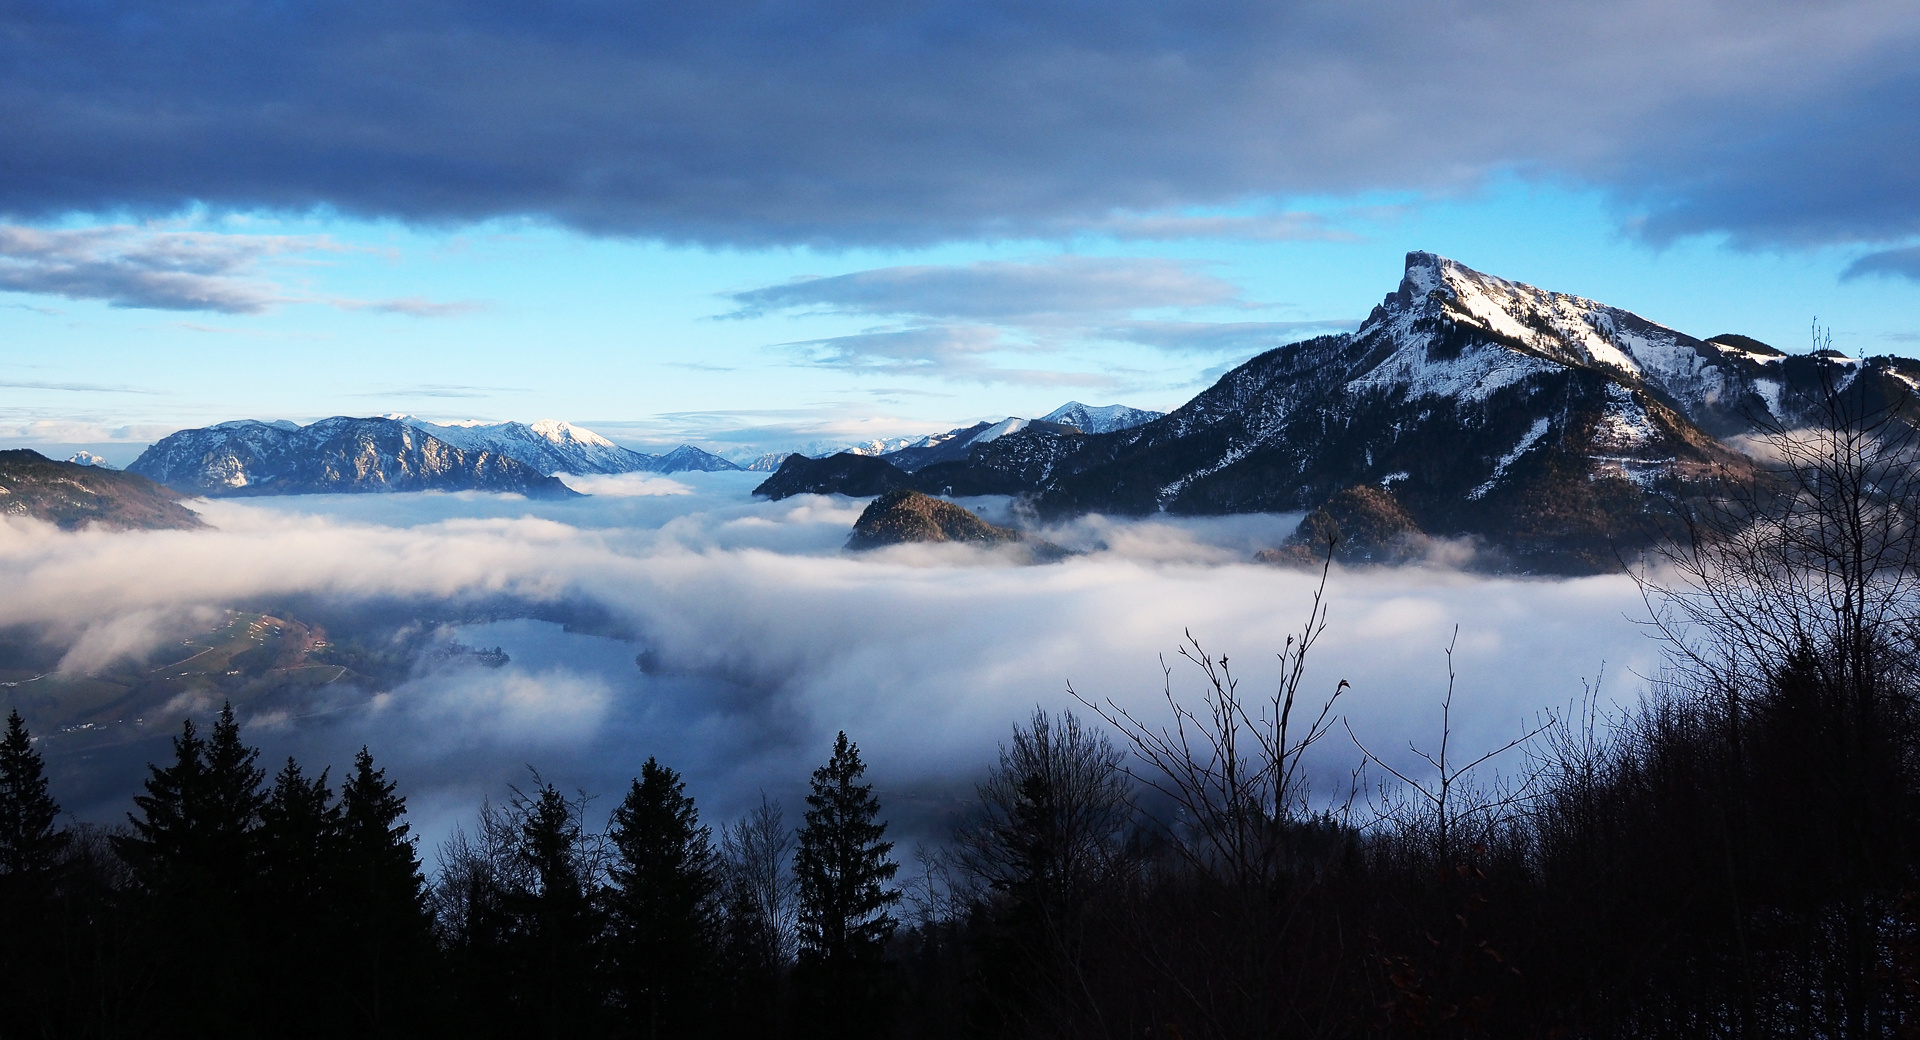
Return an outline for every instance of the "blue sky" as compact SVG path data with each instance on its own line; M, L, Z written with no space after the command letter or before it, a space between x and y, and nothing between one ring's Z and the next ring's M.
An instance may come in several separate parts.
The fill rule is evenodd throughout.
M1920 14L1906 4L1520 3L740 3L254 3L12 4L0 20L0 442L110 445L123 454L173 428L227 420L409 411L431 417L568 418L639 446L694 442L735 450L923 432L1078 400L1168 409L1259 349L1355 321L1396 284L1405 251L1430 249L1489 272L1606 301L1700 336L1735 330L1796 350L1816 317L1849 353L1920 353L1920 75L1912 71Z

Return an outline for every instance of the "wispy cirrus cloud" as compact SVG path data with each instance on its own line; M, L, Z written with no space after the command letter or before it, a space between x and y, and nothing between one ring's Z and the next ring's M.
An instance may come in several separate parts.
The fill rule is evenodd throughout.
M889 267L793 281L726 294L736 308L723 318L763 318L773 314L889 317L901 321L840 336L777 344L805 364L882 374L916 375L964 382L1111 388L1127 385L1095 349L1094 365L1038 367L1010 362L1013 357L1085 353L1101 343L1129 343L1177 353L1252 353L1317 332L1351 329L1350 321L1232 322L1184 320L1140 315L1234 312L1262 309L1234 283L1210 273L1200 263L1162 258L1058 256L1036 260Z
M264 313L282 304L318 303L346 310L438 318L472 312L480 305L467 302L442 303L416 298L361 300L310 295L291 291L269 277L272 266L318 255L345 253L349 248L324 235L260 235L174 229L162 226L121 224L79 228L42 228L0 224L0 291L106 303L113 307L251 315Z
M1346 320L1253 322L1132 321L1107 325L1098 330L1102 337L1148 345L1171 351L1205 353L1260 351L1307 336L1353 331L1361 324L1358 319Z
M159 391L119 385L61 382L0 381L0 388L92 393L117 393L150 395L162 393Z
M881 268L834 276L809 278L728 294L737 309L722 317L749 318L780 311L918 317L1028 324L1156 308L1245 305L1238 286L1198 269L1194 264L1165 258L1060 256L1034 261L985 261L961 265L918 265Z
M201 232L155 230L129 224L77 229L46 229L0 225L0 290L107 302L110 306L246 314L260 313L287 299L277 286L257 276L261 260L296 253L339 250L338 246L322 236L225 235Z
M1000 330L989 326L955 324L876 329L845 336L783 344L803 364L877 374L901 376L930 376L949 381L985 384L1073 387L1104 389L1120 386L1120 381L1109 373L1007 366L990 361L989 354L1021 352L1022 346L1008 343Z
M359 311L424 318L455 317L474 313L485 309L485 304L475 301L438 302L414 297L368 301L341 299L327 300L329 304L342 310Z
M473 398L484 398L504 393L509 394L530 392L526 387L500 387L451 384L423 384L350 394L346 396L361 398L412 398L419 397L456 399Z

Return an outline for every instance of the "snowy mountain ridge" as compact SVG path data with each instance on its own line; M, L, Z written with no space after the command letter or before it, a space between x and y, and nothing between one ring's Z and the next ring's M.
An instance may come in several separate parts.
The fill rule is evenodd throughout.
M400 421L451 444L470 450L487 450L518 459L545 474L613 474L656 470L657 458L619 446L592 431L560 420L545 419L529 424L514 422L489 423L473 420L434 423L409 414L391 413L383 417Z
M1408 253L1402 279L1355 331L1283 345L1251 359L1168 415L1109 432L1039 422L982 440L987 424L954 434L966 443L935 458L887 457L896 474L862 473L862 479L940 494L1022 496L1041 517L1093 512L1213 514L1313 510L1354 488L1374 489L1356 499L1413 518L1416 534L1478 539L1522 570L1606 570L1684 500L1723 479L1745 479L1753 464L1722 439L1807 421L1824 386L1837 385L1896 406L1920 383L1920 362L1902 358L1848 359L1829 351L1790 355L1740 335L1696 338L1616 307L1490 275L1431 253ZM834 490L830 473L789 459L766 493Z
M1161 417L1163 413L1116 404L1103 406L1089 406L1076 401L1070 401L1041 417L1041 421L1073 426L1088 434L1108 433L1141 425Z
M457 446L404 422L384 417L362 418L339 416L302 426L286 421L239 420L201 429L177 431L149 447L126 470L190 494L213 496L474 490L516 493L539 498L564 498L576 495L558 480L513 457L487 448Z
M405 413L390 413L382 417L397 420L454 445L471 450L484 450L514 458L548 475L563 473L579 475L642 472L666 473L741 469L738 465L687 444L660 455L645 454L618 445L591 430L560 420L544 419L529 423L464 420L436 423Z

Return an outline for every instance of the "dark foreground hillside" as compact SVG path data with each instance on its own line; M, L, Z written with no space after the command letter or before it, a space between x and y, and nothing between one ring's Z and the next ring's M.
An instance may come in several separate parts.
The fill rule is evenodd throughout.
M366 752L337 771L257 762L232 711L182 730L116 827L63 826L24 720L14 715L0 748L0 1037L238 1037L285 1036L998 1038L1503 1037L1905 1037L1920 1029L1920 666L1909 620L1920 615L1920 458L1910 428L1857 414L1789 442L1764 494L1698 515L1645 586L1672 665L1639 706L1603 719L1590 696L1489 758L1465 761L1449 730L1451 687L1420 750L1432 768L1402 776L1349 739L1338 723L1345 683L1314 690L1302 678L1327 616L1320 596L1282 647L1279 691L1252 695L1190 636L1162 714L1133 717L1106 703L1020 721L943 848L904 870L857 745L844 734L821 753L804 807L767 804L737 821L702 822L694 792L643 747L603 834L583 827L583 803L533 776L437 850L419 850L405 823L405 801ZM1355 791L1311 788L1312 758L1368 763Z

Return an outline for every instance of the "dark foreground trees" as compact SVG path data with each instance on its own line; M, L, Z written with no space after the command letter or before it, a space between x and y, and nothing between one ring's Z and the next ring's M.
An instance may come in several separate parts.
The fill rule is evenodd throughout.
M639 1037L682 1037L708 1031L722 994L721 868L708 828L700 824L695 805L678 774L649 757L609 823L609 840L613 853L607 893L609 961L614 973L611 989L626 1034Z
M171 762L153 767L125 828L111 834L85 826L50 832L52 813L38 759L16 714L0 753L0 902L4 902L5 1011L0 1013L0 1037L195 1037L415 1035L432 1000L434 947L401 800L363 750L341 798L336 801L325 773L311 778L290 760L268 785L229 705L204 739L190 720L173 741Z
M54 903L60 883L68 836L55 828L60 809L49 793L42 757L35 750L20 714L10 711L4 736L0 738L0 938L0 1009L0 1034L42 1032L51 1026L60 1009L49 1000L57 984Z
M813 772L804 823L798 836L794 865L798 897L799 957L795 981L802 1003L800 1019L808 1035L855 1039L882 1035L888 1023L890 978L883 955L898 923L889 911L901 896L890 884L899 867L890 857L893 843L883 840L887 824L878 820L879 806L871 785L858 783L866 770L856 747L840 732L828 763Z

